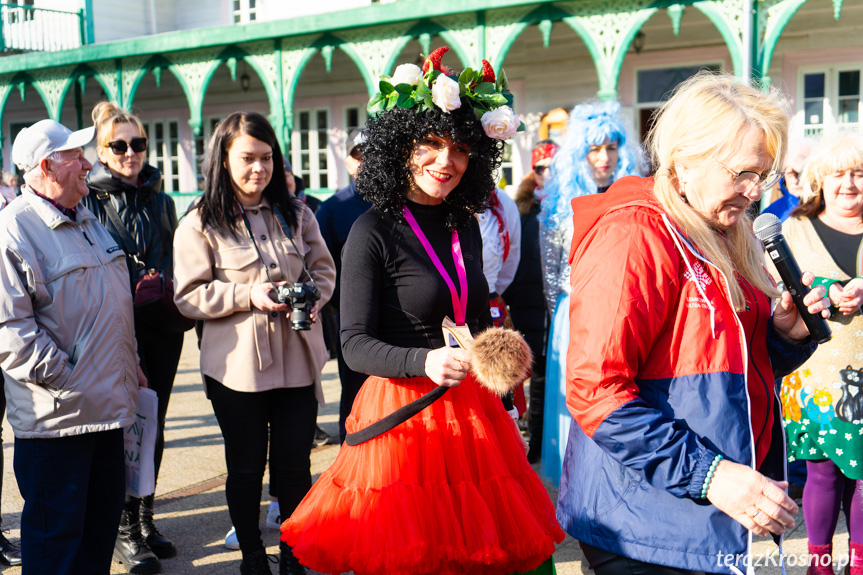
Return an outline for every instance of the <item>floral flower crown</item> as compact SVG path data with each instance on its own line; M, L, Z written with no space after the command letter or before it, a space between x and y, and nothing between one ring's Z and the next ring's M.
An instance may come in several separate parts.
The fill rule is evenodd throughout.
M514 136L517 131L522 131L526 128L512 109L513 97L509 90L506 74L502 69L500 75L496 80L493 68L488 61L482 59L482 71L467 68L458 75L448 67L440 65L443 55L450 49L446 45L432 52L426 59L422 69L413 64L403 64L397 67L392 76L382 76L379 85L380 91L368 103L368 112L374 113L399 107L405 109L415 108L422 112L430 110L437 105L445 114L461 107L463 97L480 121L486 134L493 139L505 140Z

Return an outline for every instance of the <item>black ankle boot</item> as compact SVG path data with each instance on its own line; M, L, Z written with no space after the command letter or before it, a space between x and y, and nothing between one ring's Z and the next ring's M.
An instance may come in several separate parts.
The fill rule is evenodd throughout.
M244 552L240 566L240 571L241 575L273 575L270 566L270 558L266 553L265 549L261 548L248 553Z
M11 566L21 565L21 555L19 547L11 543L1 531L0 533L0 564Z
M145 575L161 573L161 566L159 560L146 544L141 532L141 524L139 518L141 500L137 498L132 498L127 500L122 512L118 535L113 554L114 560L120 563L131 573Z
M282 541L280 543L280 556L279 575L307 575L307 571L294 556L292 552L292 548Z
M152 494L141 499L140 512L139 516L142 534L147 544L154 554L160 559L174 558L177 554L177 550L172 541L161 534L155 525L153 519L154 515L153 511L154 497Z

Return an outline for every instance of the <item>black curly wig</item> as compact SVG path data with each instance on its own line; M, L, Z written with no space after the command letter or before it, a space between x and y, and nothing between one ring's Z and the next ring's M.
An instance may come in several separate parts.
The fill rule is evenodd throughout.
M420 113L416 108L406 109L397 108L382 112L370 118L364 130L366 139L362 146L363 160L357 176L357 185L360 195L377 208L399 220L403 220L402 210L412 179L408 165L411 156L418 142L429 133L442 137L450 137L455 143L467 145L470 150L468 166L460 182L444 201L447 227L451 229L467 226L474 215L487 209L490 196L496 185L493 174L500 165L504 142L487 137L480 122L466 100L462 98L462 106L448 114L437 108Z

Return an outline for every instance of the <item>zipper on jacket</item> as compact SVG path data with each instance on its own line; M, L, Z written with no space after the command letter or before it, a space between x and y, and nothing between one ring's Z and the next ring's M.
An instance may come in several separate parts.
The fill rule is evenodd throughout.
M745 284L747 289L753 297L756 312L755 319L755 323L752 334L749 341L748 354L747 358L751 358L751 352L755 334L757 329L759 318L759 304L756 296L752 291L751 286ZM764 423L762 428L756 438L755 444L756 450L764 433L767 429L771 410L771 401L768 401ZM752 364L763 385L767 398L772 399L773 394L768 386L767 382L753 359Z
M82 228L82 232L83 236L90 246L94 246L95 245L88 237L86 233Z

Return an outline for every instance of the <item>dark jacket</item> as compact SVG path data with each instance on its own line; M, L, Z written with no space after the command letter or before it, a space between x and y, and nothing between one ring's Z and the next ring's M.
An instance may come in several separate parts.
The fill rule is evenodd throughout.
M355 180L352 179L348 186L341 189L321 204L315 215L320 227L320 230L335 263L337 275L335 291L330 303L338 308L339 302L341 267L341 254L351 228L356 220L372 206L358 195Z
M83 202L94 214L120 246L124 245L120 235L111 222L102 203L97 197L98 192L108 192L109 199L137 245L139 259L149 268L158 269L173 277L173 236L178 224L175 205L172 199L161 190L161 173L155 168L145 163L139 177L141 185L137 187L125 183L113 177L103 164L96 162L88 178L89 195L84 198ZM130 269L134 269L134 262L128 261Z

